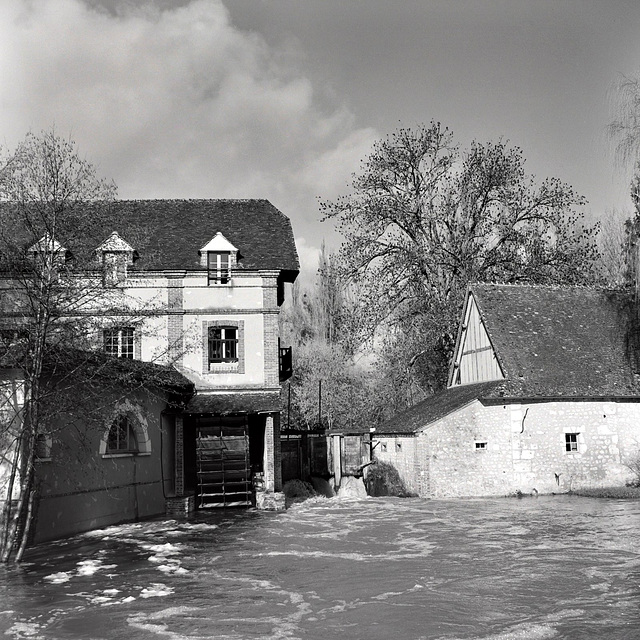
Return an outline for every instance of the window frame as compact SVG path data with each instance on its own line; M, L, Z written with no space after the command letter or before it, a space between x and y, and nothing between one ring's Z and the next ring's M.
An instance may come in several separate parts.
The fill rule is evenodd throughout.
M107 433L105 455L109 456L130 455L138 455L141 453L138 432L136 424L127 413L121 413L116 416L112 422ZM116 446L112 447L112 434L115 428ZM123 438L123 431L126 431Z
M34 445L34 461L38 463L41 462L51 462L52 437L50 434L45 432L46 433L37 433Z
M202 320L201 346L202 364L202 374L214 374L245 374L245 320L232 318L208 319ZM209 329L212 327L233 327L237 328L237 360L229 362L209 362Z
M228 285L231 280L231 251L209 251L207 254L208 285Z
M135 359L135 343L136 333L134 327L126 326L116 327L103 329L103 349L104 353L113 357L128 359Z
M580 432L565 432L565 453L580 453L580 442L579 440Z
M230 364L239 362L239 328L234 325L215 325L208 327L207 333L208 361L209 366L220 364ZM219 337L212 337L212 334L219 332ZM232 332L233 337L228 337L226 332ZM220 353L219 357L212 357L216 352Z

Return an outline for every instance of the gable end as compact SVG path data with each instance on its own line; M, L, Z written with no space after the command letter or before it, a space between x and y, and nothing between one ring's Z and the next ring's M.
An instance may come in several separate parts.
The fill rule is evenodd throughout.
M465 305L462 323L460 327L449 379L449 387L486 382L504 379L504 373L498 360L497 354L486 329L473 293L469 291Z

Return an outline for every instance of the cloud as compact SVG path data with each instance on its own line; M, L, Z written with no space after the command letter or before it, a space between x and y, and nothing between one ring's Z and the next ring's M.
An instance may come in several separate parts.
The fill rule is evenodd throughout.
M300 263L300 274L298 278L300 285L304 288L310 288L315 282L319 266L320 248L315 246L309 245L304 237L297 236L295 241Z
M280 49L268 45L260 35L237 29L221 1L195 0L181 7L136 9L123 4L116 13L107 13L78 0L3 0L0 10L0 138L12 147L28 130L39 131L55 124L58 133L75 138L81 151L97 164L103 176L115 178L122 198L200 197L268 197L307 232L317 217L316 196L330 197L343 191L356 160L365 155L376 135L374 130L355 128L353 114L341 105L324 104L301 69L290 43Z

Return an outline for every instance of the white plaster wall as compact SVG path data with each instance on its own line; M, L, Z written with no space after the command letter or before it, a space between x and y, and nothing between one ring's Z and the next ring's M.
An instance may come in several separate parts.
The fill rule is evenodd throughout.
M168 328L166 315L143 317L139 330L141 351L140 352L140 359L149 362L154 362L158 364L164 364L171 361L170 355L168 351Z
M102 326L117 324L136 326L136 356L143 360L161 363L175 362L179 352L182 357L178 363L200 376L205 387L224 388L256 388L277 385L277 338L271 327L265 340L265 312L278 312L275 300L275 276L237 273L233 276L229 285L208 286L206 271L198 272L174 272L170 278L160 273L130 272L124 286L100 291L101 280L95 280L96 292L101 297L88 299L83 311L91 323L97 348L102 344ZM203 365L204 353L203 321L233 322L240 321L244 324L244 372L236 373L233 366L229 366L227 371L208 372ZM183 349L169 350L170 327L171 316L174 336L176 323L182 325ZM265 357L269 358L269 379L265 373ZM166 312L168 308L175 313L170 316ZM113 311L122 312L117 317ZM265 356L266 347L270 352Z
M209 309L263 309L262 277L232 277L230 284L208 286L207 277L206 273L189 275L184 281L184 310Z
M191 347L184 355L183 360L184 367L198 373L202 377L206 384L219 388L243 386L263 386L265 381L264 338L264 323L262 314L201 314L184 316L185 332L189 339ZM209 372L204 370L203 362L206 357L202 329L202 322L210 320L223 321L233 324L235 320L244 322L244 354L245 368L244 373L228 372Z

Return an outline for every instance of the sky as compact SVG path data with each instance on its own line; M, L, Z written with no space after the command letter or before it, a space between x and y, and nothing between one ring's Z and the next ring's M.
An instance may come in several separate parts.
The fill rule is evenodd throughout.
M0 0L0 144L11 150L28 132L54 128L60 136L74 138L82 156L96 164L101 175L115 180L120 198L267 198L291 219L303 268L313 271L323 238L333 248L340 242L330 223L320 221L318 199L330 200L348 192L351 177L376 141L401 126L409 127L436 120L450 128L460 146L502 138L523 149L527 171L539 179L556 176L589 200L585 213L593 220L610 216L613 209L631 211L629 170L616 166L606 126L612 117L614 86L622 76L640 74L640 3L635 0L129 0Z

